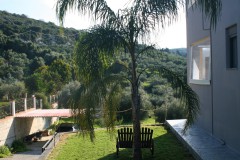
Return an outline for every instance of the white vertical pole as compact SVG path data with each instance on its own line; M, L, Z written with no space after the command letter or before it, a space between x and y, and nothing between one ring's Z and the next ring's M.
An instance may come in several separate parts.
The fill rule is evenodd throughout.
M15 103L14 99L11 103L12 111L12 116L15 116Z
M24 98L24 110L27 111L27 98Z
M36 98L33 94L32 96L33 100L33 108L36 109Z

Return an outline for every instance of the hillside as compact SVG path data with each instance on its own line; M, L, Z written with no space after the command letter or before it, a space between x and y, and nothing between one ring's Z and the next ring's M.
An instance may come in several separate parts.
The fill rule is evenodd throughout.
M4 11L0 11L0 83L10 83L16 81L21 81L25 78L32 74L37 69L42 66L46 65L50 65L53 61L60 58L64 60L69 61L71 57L75 43L79 36L80 31L76 30L72 28L62 28L50 22L47 23L42 21L38 20L31 19L24 15L11 14Z
M11 14L4 11L0 11L0 98L13 91L12 97L20 96L26 92L23 86L27 86L28 92L33 93L40 92L46 94L53 94L61 91L65 84L67 84L71 81L75 80L75 76L71 56L72 55L75 43L78 39L79 35L85 31L79 31L72 28L62 28L50 22L47 23L39 20L31 19L24 15ZM140 80L141 86L140 90L142 97L145 110L146 109L158 108L168 101L176 105L174 92L173 92L167 80L168 79L160 78L157 73L150 70L147 70L141 74ZM186 59L184 49L176 51L166 50L158 50L156 49L150 53L145 54L139 57L138 66L138 71L144 71L146 67L152 67L157 66L160 64L182 75L184 80L186 80ZM129 57L124 53L116 57L116 61L123 61L130 64ZM127 100L130 96L130 87L127 85L125 89L126 93L123 99L127 97ZM114 73L122 72L121 67L116 62ZM23 91L17 95L16 93L16 86L20 87L17 91ZM139 44L139 48L143 47ZM175 54L178 52L182 54Z
M187 55L187 49L185 48L173 48L175 49L170 49L170 52L180 55L186 57Z

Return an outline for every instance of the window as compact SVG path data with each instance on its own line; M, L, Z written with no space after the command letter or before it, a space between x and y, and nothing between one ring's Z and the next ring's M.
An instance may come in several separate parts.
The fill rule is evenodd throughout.
M209 38L205 38L193 44L192 43L191 49L191 53L190 51L191 56L190 68L190 83L199 84L210 84L210 65L211 59L210 61L211 53L210 44L210 40Z
M226 57L227 63L226 61L227 68L233 69L238 68L238 56L237 51L238 53L237 40L237 25L234 25L226 29L226 46L227 52L226 50L227 55Z

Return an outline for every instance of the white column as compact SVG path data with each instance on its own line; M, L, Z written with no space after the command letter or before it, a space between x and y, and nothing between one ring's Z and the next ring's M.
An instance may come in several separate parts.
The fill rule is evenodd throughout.
M33 102L33 108L36 109L36 98L33 94L32 96Z
M15 103L14 99L11 103L12 111L12 116L15 116Z
M27 98L24 98L24 110L27 111Z

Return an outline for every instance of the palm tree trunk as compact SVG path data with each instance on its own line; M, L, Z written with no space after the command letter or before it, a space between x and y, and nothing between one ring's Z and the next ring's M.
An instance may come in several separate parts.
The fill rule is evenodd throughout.
M132 109L133 123L133 130L134 134L133 139L133 159L136 160L140 160L142 159L141 146L141 142L140 125L140 98L138 94L138 86L136 86L133 88L132 99L132 103L133 111Z
M132 111L133 129L133 159L136 160L140 160L142 159L141 144L140 124L140 102L139 89L137 76L136 71L136 64L135 53L134 55L135 50L133 49L131 53L132 63L132 100Z

